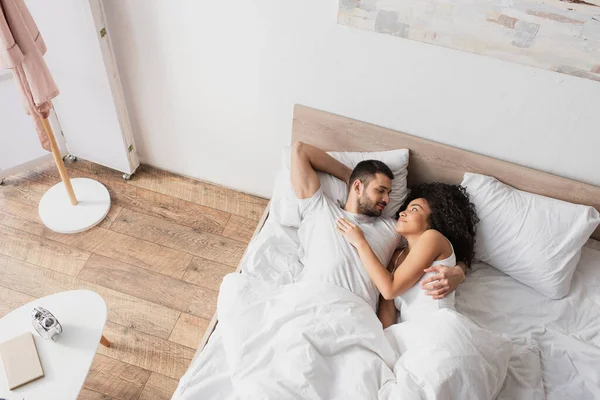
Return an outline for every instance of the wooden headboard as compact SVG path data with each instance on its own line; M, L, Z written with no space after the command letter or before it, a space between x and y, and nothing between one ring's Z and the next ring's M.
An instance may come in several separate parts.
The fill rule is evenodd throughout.
M574 203L589 205L600 211L600 187L595 186L564 178L478 154L430 141L392 130L296 104L294 111L292 141L302 141L316 146L327 151L378 151L405 148L410 149L410 159L408 171L408 185L434 181L455 184L461 184L464 172L471 172L493 176L505 183L518 189ZM600 241L600 227L591 236Z

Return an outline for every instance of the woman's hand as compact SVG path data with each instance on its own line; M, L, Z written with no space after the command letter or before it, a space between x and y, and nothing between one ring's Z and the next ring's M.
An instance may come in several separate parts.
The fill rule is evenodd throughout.
M362 231L358 226L350 222L345 219L340 217L336 222L336 228L348 242L357 248L361 245L366 243L366 240Z

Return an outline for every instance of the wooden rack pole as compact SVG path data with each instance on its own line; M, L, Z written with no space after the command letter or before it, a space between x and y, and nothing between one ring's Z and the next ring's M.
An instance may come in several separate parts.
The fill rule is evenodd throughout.
M63 161L51 127L49 123L48 119L42 119L43 125L49 139L53 156L56 164L58 168L59 173L67 191L71 204L75 206L79 203L76 197L69 177Z

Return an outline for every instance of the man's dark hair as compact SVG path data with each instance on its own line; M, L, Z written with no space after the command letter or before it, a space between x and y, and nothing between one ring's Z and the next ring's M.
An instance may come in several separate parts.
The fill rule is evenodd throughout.
M376 160L365 160L358 163L352 172L349 181L349 190L351 189L352 185L357 179L366 186L374 179L376 174L380 173L385 175L392 180L394 179L394 175L390 168L384 163L380 161Z

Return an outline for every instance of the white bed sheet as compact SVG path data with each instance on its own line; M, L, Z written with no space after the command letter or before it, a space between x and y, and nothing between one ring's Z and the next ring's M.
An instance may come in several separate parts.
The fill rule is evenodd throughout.
M560 300L550 300L486 264L475 264L466 281L457 289L456 302L457 310L483 328L508 334L515 344L506 380L498 399L600 399L600 242L590 240L583 249L581 260L575 272L571 291L568 296ZM261 231L250 244L241 266L244 273L267 280L282 283L291 283L302 267L297 258L298 240L296 229L279 225L270 217ZM182 395L192 388L194 392L209 394L209 398L220 399L230 398L232 389L218 325L200 356L196 357L183 377L173 398L186 398ZM538 374L540 362L542 373Z
M545 393L548 399L600 399L600 242L590 240L583 249L580 261L575 271L570 292L564 299L551 300L493 268L484 264L474 265L466 280L457 290L456 309L483 328L507 334L512 339L526 341L539 349ZM505 389L512 395L504 398L528 398L515 396L508 384Z

